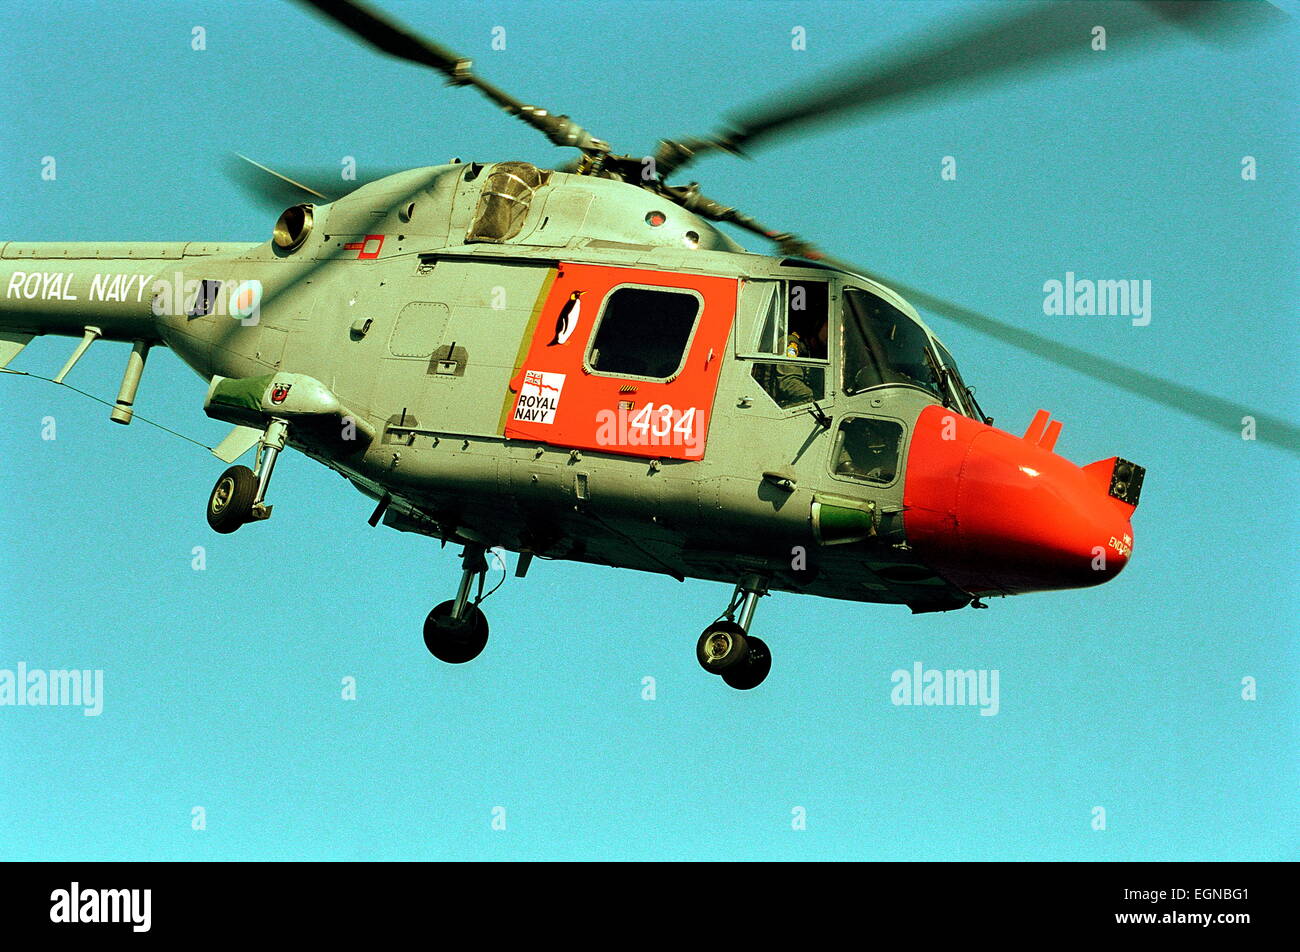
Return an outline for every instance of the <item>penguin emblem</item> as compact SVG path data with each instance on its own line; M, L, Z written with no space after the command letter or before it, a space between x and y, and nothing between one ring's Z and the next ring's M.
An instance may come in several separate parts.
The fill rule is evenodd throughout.
M578 325L580 317L581 305L580 298L586 291L579 290L571 293L568 299L562 307L556 321L555 335L548 346L566 343Z

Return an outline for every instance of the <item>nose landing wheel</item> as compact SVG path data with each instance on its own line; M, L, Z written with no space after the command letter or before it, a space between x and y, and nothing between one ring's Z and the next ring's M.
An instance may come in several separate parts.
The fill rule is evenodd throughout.
M762 683L771 669L771 654L765 642L747 633L755 611L757 599L766 593L766 584L759 576L747 575L738 584L727 611L723 617L706 628L697 643L697 659L704 670L720 676L727 685L738 690L750 690Z

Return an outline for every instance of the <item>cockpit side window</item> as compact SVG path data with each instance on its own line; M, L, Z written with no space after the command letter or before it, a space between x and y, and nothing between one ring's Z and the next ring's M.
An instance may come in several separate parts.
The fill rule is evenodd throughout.
M774 283L763 317L759 324L760 332L755 352L788 357L805 357L813 359L827 359L826 335L829 313L829 288L825 281L784 281Z
M881 485L892 484L897 473L904 428L895 421L863 417L847 417L841 422L832 451L833 471L837 476L843 476Z
M824 364L828 357L829 285L823 281L782 281L774 283L758 324L758 339L753 353L778 358L767 361L755 361L751 372L754 379L780 408L787 409L802 406L826 398L826 385Z
M880 297L858 288L847 288L844 294L843 319L843 379L845 393L854 394L880 385L899 384L919 387L943 399L940 370L929 344L929 337L919 324Z

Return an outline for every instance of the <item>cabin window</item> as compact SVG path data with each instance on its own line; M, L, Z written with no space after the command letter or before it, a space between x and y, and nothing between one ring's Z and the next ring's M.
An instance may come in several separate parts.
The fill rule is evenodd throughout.
M701 309L701 299L695 292L624 286L613 290L606 299L594 333L588 360L589 369L603 374L632 376L666 380L676 376L683 366L687 349Z
M894 421L863 417L849 417L841 423L835 439L832 456L834 474L880 485L886 485L894 481L897 473L903 434L902 426Z
M919 387L942 399L941 376L936 359L930 349L928 335L918 323L881 298L864 290L849 288L844 291L843 322L843 364L845 393L852 394L880 385L899 384Z

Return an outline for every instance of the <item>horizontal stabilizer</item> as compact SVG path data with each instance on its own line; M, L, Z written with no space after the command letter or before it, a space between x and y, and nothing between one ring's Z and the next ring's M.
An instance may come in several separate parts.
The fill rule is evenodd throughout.
M211 452L219 459L228 464L233 462L257 444L262 434L261 430L237 425L232 430Z
M35 335L31 334L4 330L0 330L0 368L6 367L10 361L22 351Z

